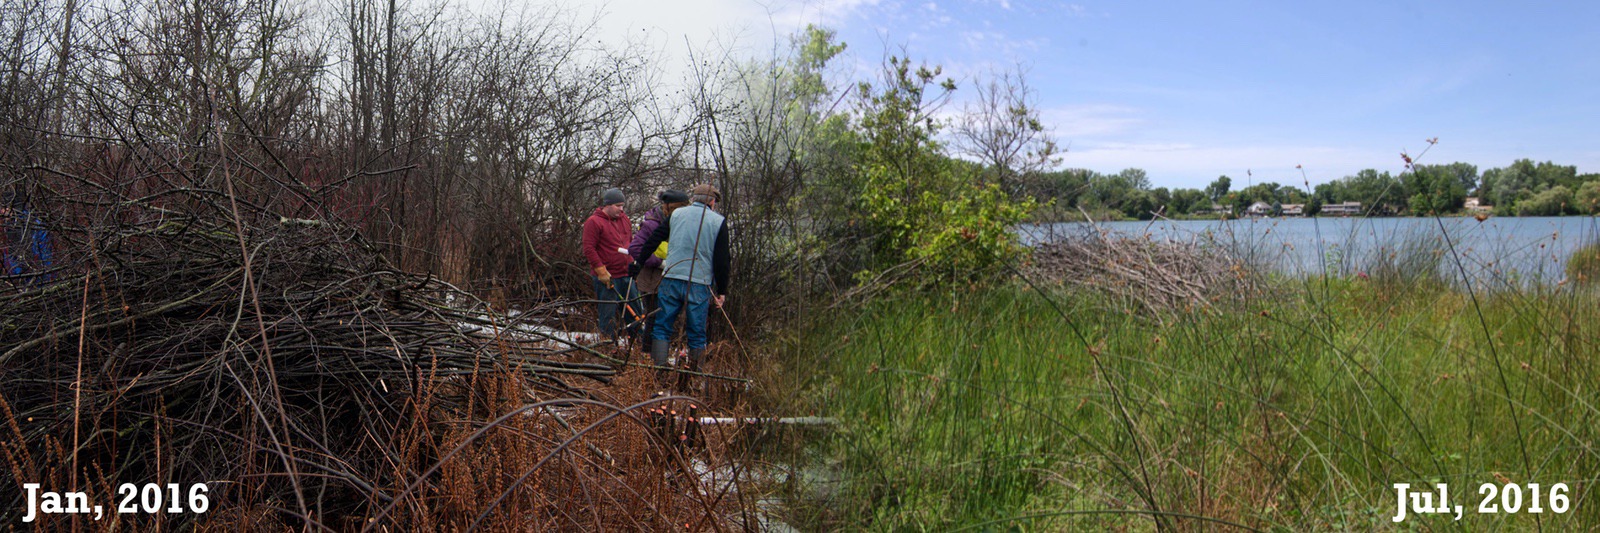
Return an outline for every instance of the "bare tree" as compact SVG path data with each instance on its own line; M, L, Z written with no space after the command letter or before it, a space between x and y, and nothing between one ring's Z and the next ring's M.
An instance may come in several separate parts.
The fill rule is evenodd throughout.
M1036 92L1028 86L1023 68L992 73L987 80L976 83L976 99L965 103L962 114L955 120L952 130L958 150L984 164L1004 190L1014 195L1020 194L1022 177L1046 170L1059 164L1058 149L1053 136L1041 121Z

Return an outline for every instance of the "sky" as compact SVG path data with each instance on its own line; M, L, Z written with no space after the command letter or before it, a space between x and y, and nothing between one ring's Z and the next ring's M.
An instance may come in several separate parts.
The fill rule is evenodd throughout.
M1420 157L1419 163L1468 162L1486 170L1524 158L1577 166L1580 173L1600 172L1600 35L1600 2L1369 1L1307 2L1221 0L1198 2L1124 0L1055 2L1016 0L613 0L584 6L600 16L600 38L646 44L663 52L662 62L686 65L688 48L760 55L809 23L834 29L848 46L837 75L853 79L867 79L889 53L940 66L958 82L957 99L971 95L973 80L1001 69L1020 68L1035 91L1042 118L1066 152L1060 166L1109 173L1132 167L1146 170L1154 186L1199 188L1226 174L1238 188L1249 183L1318 184L1371 168L1396 174L1404 170L1401 152Z

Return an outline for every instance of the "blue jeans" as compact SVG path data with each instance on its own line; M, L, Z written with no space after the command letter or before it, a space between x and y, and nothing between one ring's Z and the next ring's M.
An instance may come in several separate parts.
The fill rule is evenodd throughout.
M712 299L710 286L677 279L666 278L662 280L658 293L660 312L653 330L653 339L658 340L669 340L675 332L674 323L681 310L685 316L685 325L688 347L692 350L705 349L707 342L706 330L710 305Z
M598 301L598 323L601 334L613 339L616 335L615 320L620 313L630 335L637 333L639 325L635 322L637 316L643 316L638 291L631 277L613 277L610 286L603 284L597 278L591 277ZM632 308L632 313L628 313L623 307L624 303Z

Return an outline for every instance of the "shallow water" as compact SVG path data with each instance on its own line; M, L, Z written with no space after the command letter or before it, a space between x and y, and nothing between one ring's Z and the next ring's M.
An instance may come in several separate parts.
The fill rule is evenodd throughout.
M1100 222L1094 227L1125 236L1170 241L1199 242L1226 247L1248 261L1291 276L1324 272L1339 276L1358 275L1386 264L1405 270L1436 268L1443 278L1455 282L1470 280L1475 286L1516 285L1531 283L1556 283L1564 279L1565 263L1575 250L1586 243L1600 242L1600 220L1595 217L1492 217L1482 222L1470 217L1433 218L1259 218L1224 221L1186 221ZM1029 246L1088 231L1092 226L1082 222L1024 225L1017 230L1022 241Z

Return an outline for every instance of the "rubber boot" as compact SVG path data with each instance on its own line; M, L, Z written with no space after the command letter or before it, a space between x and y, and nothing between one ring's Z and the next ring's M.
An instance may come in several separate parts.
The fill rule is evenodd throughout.
M670 347L668 340L659 340L653 339L650 350L650 354L653 364L658 367L666 367ZM662 388L667 388L670 384L670 378L672 371L664 369L657 369L655 373L658 386Z
M678 391L686 393L696 393L701 387L693 386L699 382L694 377L686 373L681 373L678 382ZM697 349L691 349L688 352L688 369L693 372L699 372L704 356L705 348Z
M665 340L653 339L650 350L650 354L652 359L652 363L657 366L666 366L670 348L669 341Z

